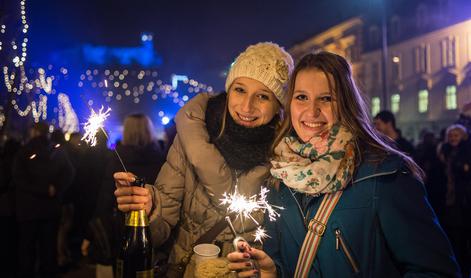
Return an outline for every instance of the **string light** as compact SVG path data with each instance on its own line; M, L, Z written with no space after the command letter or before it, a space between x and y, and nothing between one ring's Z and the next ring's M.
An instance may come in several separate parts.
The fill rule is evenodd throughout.
M79 123L78 118L71 104L68 96L64 93L58 93L58 105L59 109L58 114L59 122L59 126L65 134L70 134L74 132L79 132Z
M35 122L39 122L40 117L41 118L44 120L46 120L47 116L47 96L43 95L40 95L39 98L39 102L36 108L36 102L34 101L31 102L32 112L33 118Z

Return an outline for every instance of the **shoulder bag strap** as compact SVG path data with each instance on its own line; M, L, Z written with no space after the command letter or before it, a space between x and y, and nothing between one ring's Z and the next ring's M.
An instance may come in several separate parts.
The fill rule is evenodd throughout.
M301 249L296 268L294 278L304 278L308 277L309 273L320 243L326 229L326 225L330 216L338 202L343 192L344 191L338 191L334 193L325 194L320 206L315 216L311 220L308 226L308 230Z

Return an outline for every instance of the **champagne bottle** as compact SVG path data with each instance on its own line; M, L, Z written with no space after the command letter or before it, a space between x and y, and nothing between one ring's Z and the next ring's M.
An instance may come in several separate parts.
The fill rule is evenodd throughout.
M151 235L149 225L149 221L145 210L139 210L137 211L132 211L126 214L125 225L121 249L117 260L116 273L116 278L147 278L154 277L153 266L153 251L151 239ZM138 177L132 185L144 187L144 180Z

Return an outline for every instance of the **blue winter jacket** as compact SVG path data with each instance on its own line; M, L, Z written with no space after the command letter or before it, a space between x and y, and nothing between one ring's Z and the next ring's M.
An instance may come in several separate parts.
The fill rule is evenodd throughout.
M390 156L380 163L361 163L355 174L352 182L343 193L329 220L310 273L310 277L460 277L460 272L450 245L427 199L423 185L408 172L402 159L396 156ZM314 216L322 200L322 196L307 201L304 209L301 201L297 204L296 199L301 200L300 193L293 193L282 183L278 190L271 190L268 197L270 203L284 207L279 218L273 222L265 220L266 229L270 237L265 241L264 249L275 261L278 271L278 277L293 277L301 247L306 234L306 226ZM302 215L307 215L306 221Z

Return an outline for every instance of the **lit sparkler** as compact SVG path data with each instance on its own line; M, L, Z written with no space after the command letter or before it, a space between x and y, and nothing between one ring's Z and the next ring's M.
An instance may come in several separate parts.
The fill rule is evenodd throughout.
M95 146L97 142L96 135L100 129L106 137L109 138L107 134L104 129L104 122L110 115L111 108L108 107L106 111L103 113L104 108L103 105L97 113L90 107L91 114L88 120L84 125L85 134L81 139L91 146ZM119 154L115 148L114 151L122 166L125 172L128 172Z
M280 214L274 208L283 209L282 207L274 206L270 205L266 200L267 194L270 191L266 188L262 186L261 191L258 195L254 195L250 197L247 197L239 193L236 186L233 194L224 193L221 202L222 205L227 205L227 209L229 213L233 213L237 214L243 218L241 219L251 219L256 225L260 225L259 224L252 215L256 211L268 212L268 214L270 221L274 221Z
M91 115L88 120L84 125L85 134L84 135L81 139L92 146L95 146L97 142L96 136L98 132L100 129L104 132L103 128L104 126L104 121L108 118L110 114L111 108L108 108L103 114L103 111L104 107L102 106L97 114L92 108L91 111Z
M262 243L262 240L268 237L269 238L271 237L267 234L265 229L261 227L257 227L257 229L255 233L254 234L254 241L260 241L258 242Z

